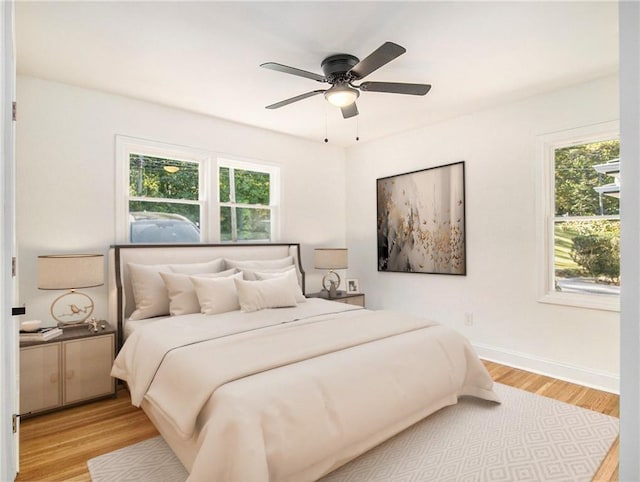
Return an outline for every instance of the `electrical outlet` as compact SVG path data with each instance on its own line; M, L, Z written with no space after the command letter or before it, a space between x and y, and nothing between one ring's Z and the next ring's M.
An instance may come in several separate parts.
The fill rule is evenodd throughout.
M466 313L465 314L465 319L464 324L467 326L473 326L474 323L473 314L474 313L468 312Z

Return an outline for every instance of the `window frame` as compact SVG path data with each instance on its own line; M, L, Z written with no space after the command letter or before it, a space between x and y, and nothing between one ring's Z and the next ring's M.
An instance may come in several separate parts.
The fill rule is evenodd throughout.
M583 127L540 135L537 140L537 148L538 168L536 188L537 198L537 241L538 277L538 302L609 311L620 311L620 297L615 295L601 295L582 293L559 292L555 290L554 229L557 219L555 215L555 151L561 148L601 141L620 139L619 121L608 121ZM611 216L596 217L602 219Z
M116 172L115 199L115 243L129 243L129 200L140 200L139 196L129 196L130 154L142 154L160 158L167 158L200 163L199 187L200 223L200 243L221 242L219 210L220 211L219 167L229 167L268 173L270 177L270 191L271 231L269 240L243 240L236 243L279 242L281 227L281 194L282 172L281 166L277 163L240 158L230 155L217 155L212 151L122 135L115 135ZM157 197L158 202L176 202L175 199L165 200ZM234 241L224 241L230 244Z
M130 196L129 192L130 160L130 154L141 154L159 158L165 158L199 163L199 196L198 201L154 198L152 202L159 202L197 204L200 208L200 243L206 242L209 238L210 225L208 213L209 209L208 202L211 156L207 151L176 145L118 135L116 141L116 241L123 243L131 242L129 236L129 202L137 200L148 201L145 197Z
M219 212L221 207L230 207L232 214L232 239L228 241L220 241L227 243L244 243L273 242L278 239L279 235L280 195L280 179L281 177L280 166L272 163L260 162L223 156L217 159L216 168L217 189L216 190L216 215L218 219L217 225L218 239L222 240L222 234L220 230ZM236 169L270 174L269 175L269 205L257 205L238 203L234 201L224 202L220 202L220 189L219 174L221 168L230 168L230 199L233 197L234 187L231 181L233 178L231 171ZM234 239L233 231L235 230L233 219L233 207L256 209L269 209L270 213L270 239L266 240L237 240L237 232Z

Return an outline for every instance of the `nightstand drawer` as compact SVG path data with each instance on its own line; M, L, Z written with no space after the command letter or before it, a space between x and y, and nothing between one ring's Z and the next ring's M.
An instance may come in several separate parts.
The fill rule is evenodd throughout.
M353 293L339 292L335 297L331 298L328 297L328 293L325 291L320 291L322 292L310 293L306 295L309 298L319 298L326 299L330 301L338 302L358 306L365 307L365 293Z
M365 305L365 298L364 294L355 294L345 298L338 298L330 300L333 301L340 302L342 303L354 305L364 307Z

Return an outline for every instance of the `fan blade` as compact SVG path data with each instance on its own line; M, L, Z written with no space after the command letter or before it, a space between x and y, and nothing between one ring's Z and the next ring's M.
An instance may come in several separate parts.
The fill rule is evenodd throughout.
M430 89L432 85L428 84L393 83L390 82L364 82L357 87L363 91L380 92L415 95L425 95Z
M325 92L325 90L317 90L309 92L287 99L265 107L268 109L276 109L287 105L313 96Z
M261 67L281 72L299 76L307 78L321 82L326 82L325 77L318 74L276 63L270 62L259 65Z
M353 67L350 71L357 79L361 79L378 69L399 56L406 52L406 49L392 42L385 42L383 45Z
M341 107L341 110L342 114L345 119L353 117L358 115L359 113L355 102L351 104L343 107Z

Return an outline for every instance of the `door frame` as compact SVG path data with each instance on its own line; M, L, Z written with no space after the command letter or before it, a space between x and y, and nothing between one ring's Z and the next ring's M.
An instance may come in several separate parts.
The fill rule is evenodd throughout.
M18 433L19 419L14 419L14 414L19 414L18 353L17 318L12 316L12 308L15 304L16 296L13 262L15 253L15 124L13 117L13 107L15 100L16 71L15 67L14 0L0 2L0 133L0 186L2 186L2 201L4 209L0 210L0 358L0 387L4 387L0 396L0 480L14 481L19 468L19 440ZM17 428L14 434L14 422Z

